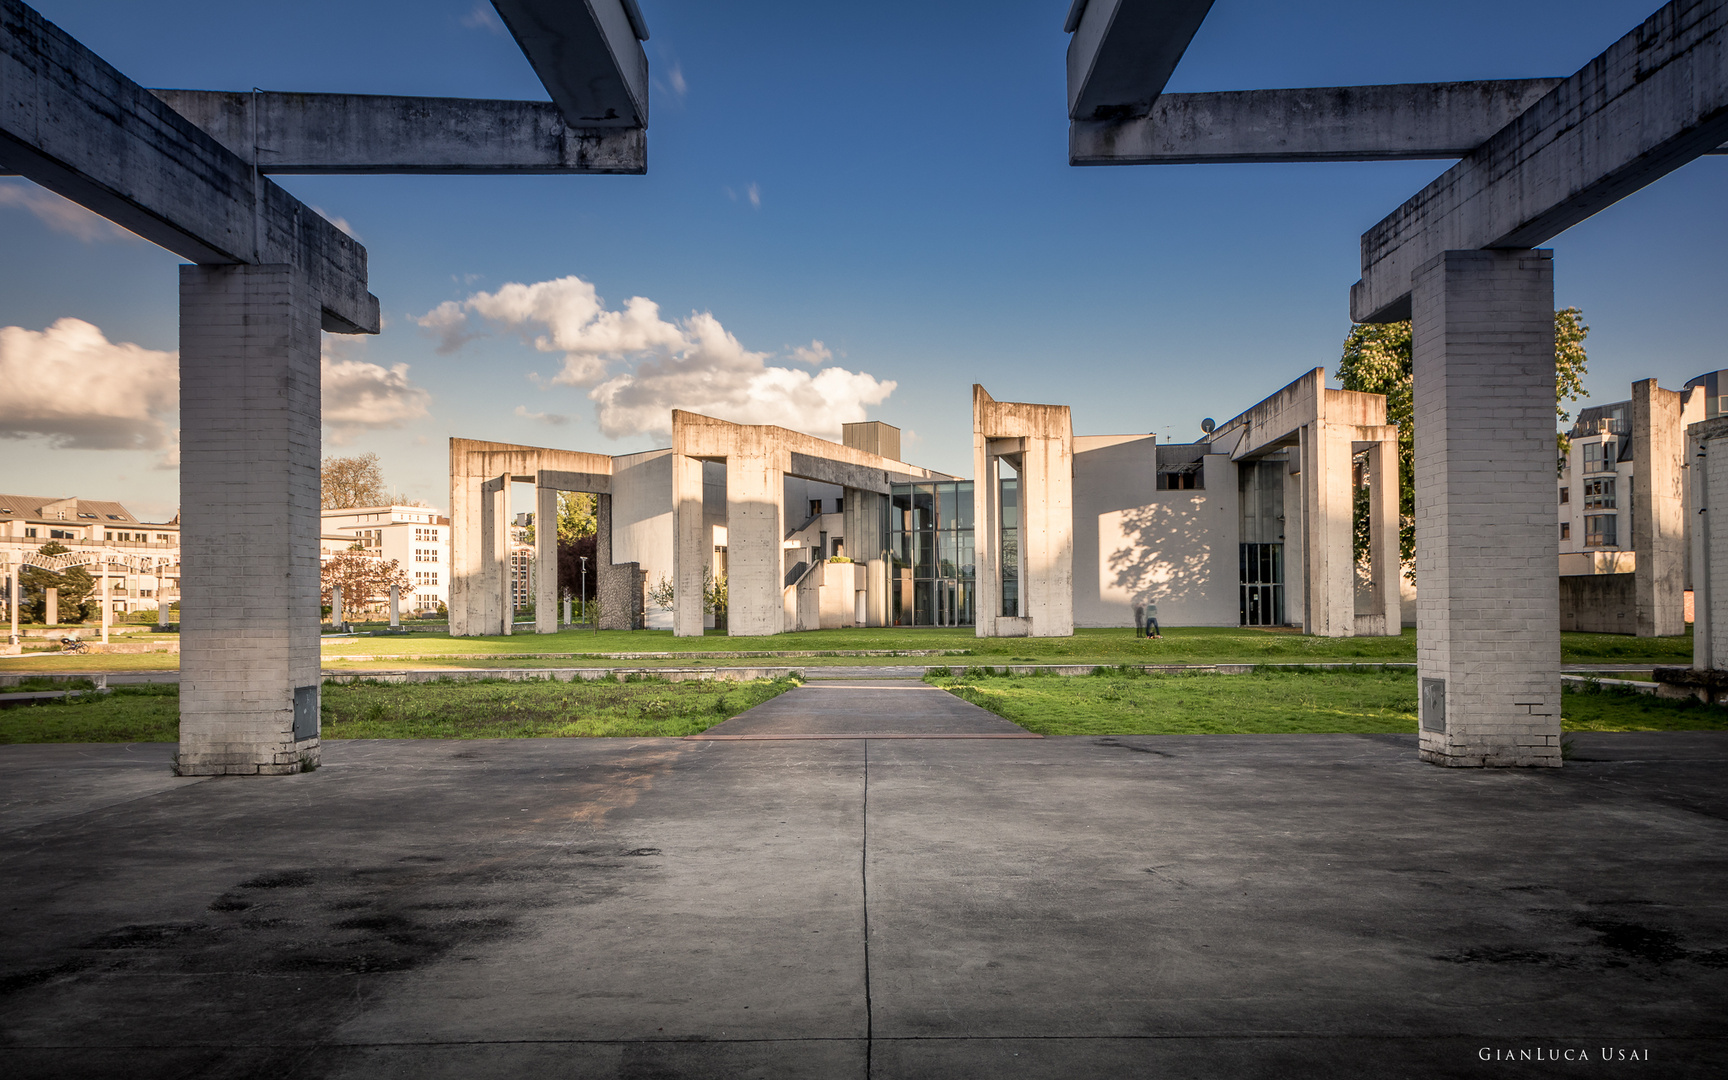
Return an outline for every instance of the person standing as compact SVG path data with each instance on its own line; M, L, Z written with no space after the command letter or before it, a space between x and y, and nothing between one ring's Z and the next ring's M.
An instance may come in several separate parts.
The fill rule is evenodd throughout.
M1162 638L1158 622L1156 602L1149 602L1146 607L1145 612L1146 625L1145 623L1146 634L1147 638Z
M1133 610L1135 622L1136 638L1141 637L1143 632L1146 608L1143 603L1136 602L1133 606Z

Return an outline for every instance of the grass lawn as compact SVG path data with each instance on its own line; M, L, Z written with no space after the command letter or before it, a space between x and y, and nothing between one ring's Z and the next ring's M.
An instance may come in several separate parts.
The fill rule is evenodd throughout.
M1410 671L1298 669L1255 672L1247 675L1181 674L1120 674L1074 678L961 675L927 680L1034 732L1048 735L1314 733L1412 733L1416 731L1416 676ZM1728 730L1728 708L1630 694L1565 692L1562 707L1565 730L1624 731L1677 730Z
M408 684L326 684L322 691L322 735L324 739L565 737L572 736L679 736L700 732L795 686L790 680L667 682L647 679L625 682L521 682L494 680ZM110 693L0 710L0 743L177 741L178 735L178 686L173 683L114 687Z

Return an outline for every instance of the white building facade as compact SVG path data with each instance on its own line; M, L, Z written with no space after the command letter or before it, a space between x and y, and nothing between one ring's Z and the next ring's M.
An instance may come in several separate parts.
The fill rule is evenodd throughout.
M434 509L422 506L389 505L383 506L323 510L320 549L322 562L358 543L366 554L388 560L394 559L412 578L412 592L400 599L403 611L419 614L437 614L448 605L450 578L450 519Z

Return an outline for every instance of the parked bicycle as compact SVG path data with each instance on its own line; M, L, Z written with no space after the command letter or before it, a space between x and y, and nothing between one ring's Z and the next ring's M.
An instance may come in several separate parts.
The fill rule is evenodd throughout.
M62 653L73 654L88 654L88 645L76 637L68 636L61 639Z

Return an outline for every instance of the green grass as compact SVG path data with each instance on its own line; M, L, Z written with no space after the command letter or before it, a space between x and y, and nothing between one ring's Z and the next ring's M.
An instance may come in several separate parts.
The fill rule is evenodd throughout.
M791 680L669 682L644 678L625 682L579 682L482 680L408 684L369 683L324 685L322 692L322 737L328 739L572 737L576 736L679 736L700 732L793 687ZM143 742L178 740L178 686L173 683L115 687L106 695L93 694L0 711L0 743Z
M1260 670L1246 675L1109 673L1090 677L994 676L970 672L927 680L1032 731L1047 735L1314 733L1416 733L1416 681L1413 671L1310 669ZM1563 728L1570 731L1728 730L1728 709L1691 702L1628 694L1566 692L1563 698Z

